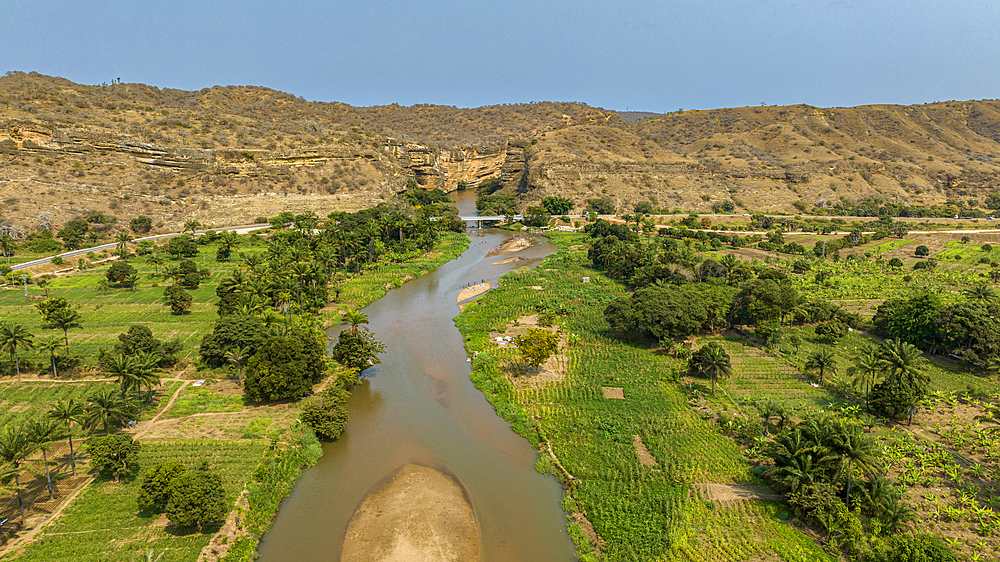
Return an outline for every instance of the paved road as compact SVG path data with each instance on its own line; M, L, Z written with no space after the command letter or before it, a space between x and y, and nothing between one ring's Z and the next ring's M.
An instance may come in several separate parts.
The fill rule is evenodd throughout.
M109 243L93 247L75 250L57 255L65 259L87 254L89 252L116 248L118 243ZM256 230L268 228L270 224L254 224L252 225L243 225L213 229L215 232L228 231L234 231L238 234L244 234ZM20 270L51 262L52 258L57 256L52 256L18 264L12 266L12 270ZM136 243L145 240L157 240L170 238L178 236L185 233L172 233L155 235L134 239L132 243ZM196 234L204 234L207 230L196 231Z

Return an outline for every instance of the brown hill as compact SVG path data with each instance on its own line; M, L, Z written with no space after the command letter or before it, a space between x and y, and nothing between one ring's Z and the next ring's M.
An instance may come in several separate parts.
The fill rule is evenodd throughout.
M0 218L31 229L43 214L54 226L94 209L127 219L142 213L152 217L160 230L173 230L192 217L211 227L286 211L357 209L395 196L412 175L422 185L454 190L461 181L474 185L488 177L502 176L507 191L520 193L526 206L548 195L568 196L582 206L588 197L610 197L627 212L639 201L652 200L657 207L704 211L730 200L740 209L797 212L872 196L909 205L982 204L998 184L997 155L1000 151L1000 102L989 101L825 109L802 106L721 109L648 116L634 112L624 115L582 104L545 102L464 109L433 105L357 107L339 103L310 102L282 92L255 86L212 87L196 91L161 89L141 84L83 85L51 76L14 72L0 78Z
M845 201L857 201L869 197L911 206L955 204L955 214L962 207L982 206L988 194L1000 187L1000 101L938 103L916 106L871 106L825 109L804 106L744 108L681 112L642 119L610 127L579 125L540 136L527 156L527 173L519 188L531 202L548 195L564 195L582 203L586 198L608 196L629 212L638 201L653 199L657 206L707 211L726 199L735 202L738 209L784 212L823 211Z

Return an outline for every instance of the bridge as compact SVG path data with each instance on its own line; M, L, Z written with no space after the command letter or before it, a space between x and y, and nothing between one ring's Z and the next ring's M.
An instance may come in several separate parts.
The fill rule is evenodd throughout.
M481 226L481 222L486 221L505 221L509 218L511 218L515 221L520 221L524 220L524 216L519 214L511 216L505 215L489 215L481 216L477 215L463 216L459 215L459 219L465 222L475 222L477 227ZM559 215L562 216L566 216L570 218L581 218L586 215ZM433 217L429 219L434 222L441 217Z

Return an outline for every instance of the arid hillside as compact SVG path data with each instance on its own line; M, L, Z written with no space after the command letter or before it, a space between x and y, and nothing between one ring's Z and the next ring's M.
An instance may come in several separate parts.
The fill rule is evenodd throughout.
M561 195L580 202L593 197L611 197L621 209L631 211L635 203L651 199L656 207L708 211L730 200L738 210L828 213L868 198L909 206L953 205L955 215L983 205L1000 184L1000 101L938 103L918 106L872 106L826 109L804 106L745 108L678 112L607 126L578 125L538 136L527 157L525 176L518 189L532 202L548 195Z
M0 219L30 229L45 221L56 227L93 209L126 219L141 214L152 217L157 230L174 230L191 218L213 227L283 212L354 210L394 197L413 176L421 186L454 190L463 182L473 187L486 178L502 177L505 191L520 194L525 207L550 194L570 197L582 209L587 198L610 197L622 211L631 211L637 202L650 200L656 208L706 211L732 206L738 211L841 212L867 197L908 206L945 206L956 214L982 207L1000 183L1000 102L988 101L825 109L806 106L741 108L653 115L634 112L623 115L582 104L545 102L464 109L435 105L358 107L337 103L309 102L289 94L254 86L211 87L196 91L161 89L140 84L80 85L61 78L16 72L0 77Z
M93 209L126 218L142 214L152 217L158 230L174 230L191 218L212 226L245 221L286 210L301 212L311 208L322 216L332 210L356 210L390 198L403 189L411 175L422 185L454 190L462 180L473 186L485 178L501 175L510 151L523 165L525 144L515 142L559 127L621 121L615 113L578 104L562 103L493 106L469 110L443 106L392 106L357 108L337 103L308 102L291 95L260 87L240 86L206 88L196 92L156 88L140 84L82 85L40 74L10 73L0 79L0 218L30 229L45 221L56 227Z

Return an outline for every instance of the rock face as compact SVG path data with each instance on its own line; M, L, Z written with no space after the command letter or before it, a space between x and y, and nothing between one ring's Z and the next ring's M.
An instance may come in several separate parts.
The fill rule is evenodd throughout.
M437 149L418 144L400 142L392 140L385 147L383 152L398 158L402 166L410 171L420 186L428 189L439 188L446 192L456 191L459 183L464 181L469 187L476 187L484 179L499 176L504 168L508 154L508 145L489 145L444 149Z
M458 482L437 470L417 465L407 465L396 474L390 482L366 497L350 520L340 560L344 562L473 562L479 560L480 544L479 530L475 515Z

